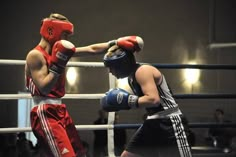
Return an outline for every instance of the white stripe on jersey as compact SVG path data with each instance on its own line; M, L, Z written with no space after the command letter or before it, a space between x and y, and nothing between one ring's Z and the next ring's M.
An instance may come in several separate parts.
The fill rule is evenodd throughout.
M190 147L188 143L187 139L181 119L179 115L171 115L170 118L174 131L176 139L176 140L180 154L181 157L192 157ZM161 105L163 106L164 110L169 110L167 109L178 107L178 105L173 97L171 92L169 88L165 79L164 75L162 75L162 80L161 84L157 86L161 100Z
M172 122L172 124L174 131L176 139L176 140L180 154L181 157L192 157L192 156L189 144L188 143L187 137L185 133L184 128L182 124L181 119L179 115L173 115L175 116L171 116L170 118Z
M161 105L163 106L164 110L166 110L170 108L178 107L178 105L173 97L169 88L165 79L164 75L162 75L162 80L161 84L157 86L157 90L158 89L161 100Z
M52 133L50 125L48 123L46 114L44 108L45 105L38 105L37 113L40 120L40 122L43 127L42 127L47 139L51 150L55 157L60 157L60 152L58 148L57 149L57 144L54 139L53 137L53 133Z
M34 96L35 92L35 85L32 79L33 78L30 78L29 85L29 90Z

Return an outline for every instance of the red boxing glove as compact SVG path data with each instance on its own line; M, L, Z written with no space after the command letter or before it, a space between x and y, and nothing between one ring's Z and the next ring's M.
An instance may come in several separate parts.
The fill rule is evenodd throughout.
M137 36L125 36L127 37L122 37L117 39L116 43L120 48L134 52L138 52L142 50L144 45L143 39L141 37Z
M57 74L61 74L64 70L68 61L72 57L75 52L75 45L70 42L66 40L60 40L54 43L56 44L53 45L51 57L51 63L49 68L49 72L50 71Z

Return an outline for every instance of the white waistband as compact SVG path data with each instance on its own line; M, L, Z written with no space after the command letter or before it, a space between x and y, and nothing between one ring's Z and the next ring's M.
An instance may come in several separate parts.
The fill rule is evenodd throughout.
M62 104L62 102L61 98L52 98L42 97L34 96L33 99L34 105L50 104L56 104L57 105Z
M176 115L181 115L182 113L179 109L178 107L174 108L171 108L160 112L153 114L155 115L147 116L147 119L161 119L170 117Z

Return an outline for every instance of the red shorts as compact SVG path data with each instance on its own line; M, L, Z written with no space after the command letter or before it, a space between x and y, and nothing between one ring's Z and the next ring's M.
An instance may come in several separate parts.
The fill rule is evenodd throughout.
M54 104L42 104L44 105L39 105L34 107L31 111L30 117L31 119L31 124L32 130L37 139L39 144L43 149L43 155L46 157L74 157L82 155L85 153L83 146L82 146L80 138L77 130L76 129L74 124L66 108L65 104L56 105Z

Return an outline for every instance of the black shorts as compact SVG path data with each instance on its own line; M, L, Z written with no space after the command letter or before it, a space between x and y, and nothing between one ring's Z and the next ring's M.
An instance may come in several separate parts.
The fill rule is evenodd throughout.
M180 117L181 116L172 116L171 118L165 119L155 119L145 120L145 121L142 126L138 129L131 139L126 148L126 151L128 151L132 153L138 154L144 157L174 157L172 156L179 157L191 157L191 152L190 147L187 140L187 136L184 129L185 126L184 126Z

